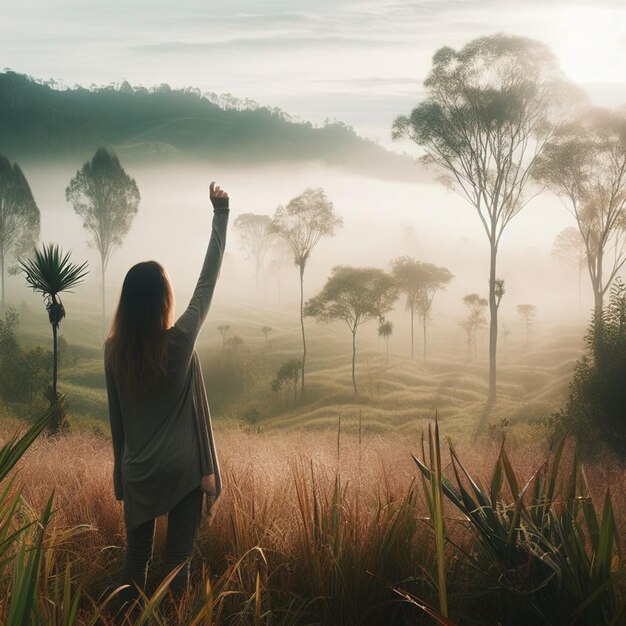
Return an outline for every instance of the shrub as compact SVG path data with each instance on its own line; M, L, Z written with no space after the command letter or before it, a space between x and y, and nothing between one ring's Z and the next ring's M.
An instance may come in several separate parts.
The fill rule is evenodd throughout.
M573 380L570 387L570 396L564 413L581 444L589 451L599 444L606 444L623 458L626 458L626 414L624 410L626 406L626 357L626 285L618 278L612 287L608 305L594 314L586 339L589 353L578 361Z

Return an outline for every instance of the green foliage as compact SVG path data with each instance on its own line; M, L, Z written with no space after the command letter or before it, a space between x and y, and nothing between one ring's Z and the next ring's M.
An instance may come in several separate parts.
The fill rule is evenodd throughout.
M302 273L313 249L323 236L333 236L338 228L342 226L343 222L334 212L334 207L322 188L309 189L293 199L285 206L278 206L272 219L271 229L288 243L292 253L294 261Z
M0 320L0 396L5 402L10 403L14 411L19 411L19 406L24 405L30 410L37 399L42 400L50 379L52 359L52 354L38 346L25 351L17 340L16 332L19 322L19 316L14 309L10 308L5 313L5 320Z
M293 387L294 401L297 399L298 382L300 379L302 368L302 363L300 359L292 358L282 364L278 369L275 377L270 384L271 389L276 393L280 393L284 386L289 384Z
M93 238L93 243L101 255L103 270L106 269L110 256L115 249L121 246L124 235L129 231L132 221L138 210L140 195L135 181L124 170L117 156L111 151L101 147L96 152L92 159L84 164L71 180L66 190L66 198L73 206L75 211L83 221L83 225Z
M361 324L373 319L382 320L387 312L391 311L398 295L398 290L391 276L378 268L357 268L346 266L336 266L319 294L308 301L305 306L304 311L305 316L311 316L322 322L343 321L347 324L352 332Z
M87 272L87 261L80 265L74 264L70 262L71 252L64 254L61 248L56 244L48 244L42 246L41 250L35 250L33 259L20 260L20 267L25 276L27 283L34 291L38 291L47 299L51 299L61 293L70 291L81 283ZM64 317L64 310L57 323Z
M474 574L468 590L483 623L540 624L618 624L626 613L626 603L620 583L625 573L611 497L608 490L599 509L591 497L582 471L575 456L565 476L561 476L565 440L561 440L545 462L526 484L521 483L503 446L487 487L469 474L452 445L450 449L453 478L441 477L442 492L450 503L464 515L466 528L473 538L469 547L453 546ZM431 464L413 457L425 480L434 481L438 473L433 460L433 444L431 439ZM431 487L424 486L425 494L431 493Z
M208 396L210 400L212 413L219 415L232 411L238 414L241 406L252 400L258 392L263 375L263 369L259 361L260 356L247 350L240 336L236 335L228 340L226 348L218 353L212 351L201 355L201 359Z
M58 370L58 328L60 323L65 316L65 309L58 294L71 290L82 282L88 272L86 262L80 265L75 264L70 261L71 252L64 254L57 244L49 244L43 246L41 250L35 250L34 259L20 260L20 266L25 276L27 284L35 291L39 291L43 296L53 334L53 359L52 384L48 395L52 405L56 406L55 417L50 423L51 429L50 434L56 434L61 431L67 431L69 427L65 419L66 405L58 402L57 386Z
M570 396L564 412L564 416L585 450L593 450L600 444L605 444L620 455L622 459L626 458L626 420L624 408L626 404L626 305L626 287L619 277L612 286L608 305L595 312L587 334L588 353L578 361L573 380L570 387Z
M5 157L0 154L0 281L1 285L0 296L0 304L4 305L5 262L11 259L17 260L21 256L29 252L36 245L40 231L40 214L29 185L25 177L17 163L11 164ZM12 267L8 267L10 274L17 270Z

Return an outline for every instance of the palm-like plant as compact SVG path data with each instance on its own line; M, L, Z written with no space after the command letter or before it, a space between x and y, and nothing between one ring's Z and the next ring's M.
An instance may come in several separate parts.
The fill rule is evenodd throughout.
M34 290L42 294L53 333L53 376L50 400L52 404L56 403L58 398L57 388L58 368L58 328L61 321L65 316L65 310L59 294L69 291L80 283L87 273L87 261L80 265L70 262L70 252L63 254L63 250L56 244L44 244L41 249L34 252L34 258L20 261L19 266L25 276L27 284ZM61 420L55 420L51 430L58 431Z

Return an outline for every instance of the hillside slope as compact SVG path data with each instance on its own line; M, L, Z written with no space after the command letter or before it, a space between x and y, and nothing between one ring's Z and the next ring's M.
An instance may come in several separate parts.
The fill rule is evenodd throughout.
M408 181L424 175L412 158L387 151L372 141L359 137L351 128L341 123L332 123L316 129L309 123L296 123L280 110L264 108L240 108L236 100L231 108L222 108L194 89L174 90L165 85L150 91L123 83L120 87L56 89L14 72L0 73L0 152L14 160L87 159L99 145L112 146L127 159L144 161L201 160L242 164L319 161L365 174Z

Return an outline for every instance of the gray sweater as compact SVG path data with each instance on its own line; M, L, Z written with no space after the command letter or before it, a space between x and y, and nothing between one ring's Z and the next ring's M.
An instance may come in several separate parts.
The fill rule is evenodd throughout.
M148 520L168 512L188 493L199 486L202 475L215 473L218 493L220 489L219 470L216 459L207 400L198 358L194 348L198 334L208 312L224 253L229 209L219 208L214 211L211 237L198 282L188 307L172 327L167 331L168 355L165 373L157 387L146 391L132 390L116 372L114 363L105 359L105 368L114 458L113 482L116 498L124 500L126 517L131 527L135 527Z

